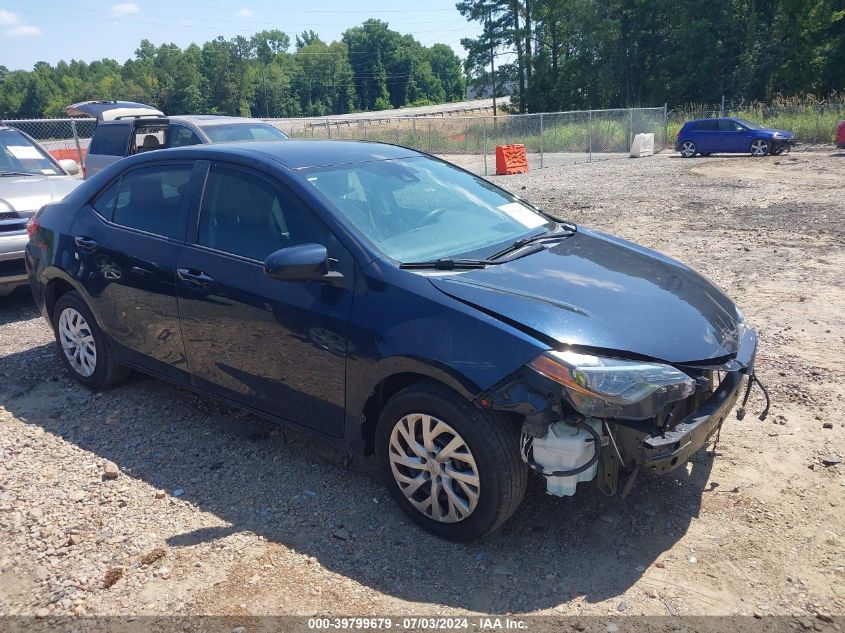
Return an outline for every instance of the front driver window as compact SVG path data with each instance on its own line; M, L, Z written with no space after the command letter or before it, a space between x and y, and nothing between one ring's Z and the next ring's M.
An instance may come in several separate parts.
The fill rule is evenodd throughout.
M198 243L220 251L262 261L271 253L285 247L309 243L327 244L328 231L324 224L309 211L293 201L269 179L246 171L213 165L208 176L200 214Z

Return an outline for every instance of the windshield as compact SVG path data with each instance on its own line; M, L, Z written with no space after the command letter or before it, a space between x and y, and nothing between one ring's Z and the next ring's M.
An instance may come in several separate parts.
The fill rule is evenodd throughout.
M750 129L758 130L759 129L764 129L759 125L757 124L744 119L739 118L735 119L743 125Z
M40 175L63 175L56 165L42 150L19 131L12 129L0 131L0 174L11 172L21 172Z
M213 143L218 143L255 140L256 141L272 141L286 139L286 135L271 125L264 123L231 123L209 126L203 126L202 129Z
M489 182L442 161L421 156L406 159L378 161L306 170L303 175L309 183L317 189L354 225L388 256L403 263L435 260L484 251L554 227L555 223Z

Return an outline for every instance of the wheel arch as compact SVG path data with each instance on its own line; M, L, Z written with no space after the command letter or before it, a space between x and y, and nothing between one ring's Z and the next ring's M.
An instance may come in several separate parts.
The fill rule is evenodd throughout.
M53 313L56 303L60 297L68 292L75 291L81 295L86 304L91 309L90 301L89 303L84 292L71 278L58 269L49 269L45 271L44 294L44 308L45 316L50 324L53 325ZM91 310L95 317L99 322L99 317Z
M483 389L451 368L441 367L436 363L429 363L419 359L403 358L394 358L383 361L382 371L376 372L369 388L361 391L366 395L358 401L350 404L350 408L357 427L355 431L363 453L367 455L373 454L375 434L379 416L385 405L396 393L413 384L425 381L436 381L471 402Z

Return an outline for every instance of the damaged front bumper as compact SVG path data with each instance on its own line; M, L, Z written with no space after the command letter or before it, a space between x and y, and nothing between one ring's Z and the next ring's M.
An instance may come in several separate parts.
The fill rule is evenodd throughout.
M563 388L527 366L480 397L477 402L480 406L519 414L523 419L522 458L531 469L545 477L549 494L574 495L576 483L595 477L601 490L608 495L617 494L623 477L627 476L624 495L640 469L663 474L683 465L718 432L741 396L744 385L746 391L736 415L741 420L751 387L755 381L754 364L757 348L757 336L752 328L740 329L737 354L717 364L705 363L685 364L678 366L699 384L694 394L665 407L647 419L595 418L579 413Z
M667 472L685 463L689 457L705 445L713 434L719 429L736 403L742 387L744 375L738 372L729 372L718 387L703 405L669 430L647 436L641 441L636 457L636 464L659 473Z

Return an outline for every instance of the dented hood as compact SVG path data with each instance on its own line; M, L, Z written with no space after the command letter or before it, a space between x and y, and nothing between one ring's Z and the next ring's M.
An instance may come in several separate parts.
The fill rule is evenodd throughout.
M679 364L722 359L736 354L739 344L739 314L733 302L709 281L688 267L656 252L618 238L580 228L575 235L545 250L506 263L444 276L431 276L430 281L441 291L552 344L569 344L622 352Z

